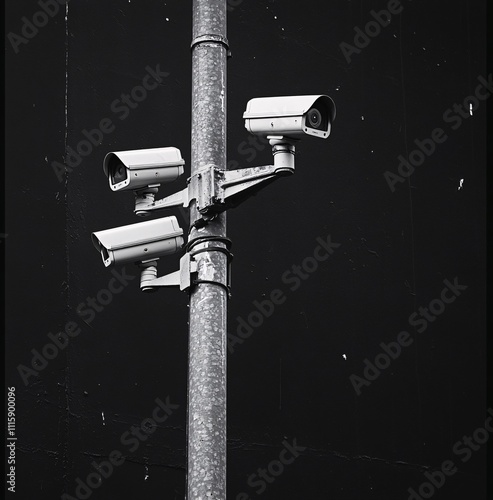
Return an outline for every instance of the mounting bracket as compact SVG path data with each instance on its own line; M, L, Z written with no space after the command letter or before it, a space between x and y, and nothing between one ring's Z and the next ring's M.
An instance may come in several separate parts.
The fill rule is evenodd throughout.
M179 287L181 291L186 290L190 288L192 275L197 272L197 262L191 259L190 253L186 252L180 259L180 270L161 277L157 278L157 261L151 261L143 262L139 265L142 269L141 274L141 280L140 287L143 292L151 292L156 291L158 287L175 286Z
M255 194L261 189L280 177L293 174L295 170L295 147L292 140L281 136L268 136L274 157L274 165L263 166L232 170L223 170L214 165L206 165L188 179L186 188L160 200L155 201L153 197L154 193L147 192L139 197L139 203L136 203L135 213L140 216L144 216L154 211L177 206L189 207L191 202L195 200L196 206L203 220L209 220L225 210L235 207L249 197Z
M255 194L266 185L280 177L294 173L294 168L284 166L280 167L273 165L226 171L211 165L203 169L188 179L188 187L176 193L157 201L153 201L147 204L141 203L135 211L136 215L146 215L153 211L182 205L187 208L194 199L198 210L206 220L219 213L236 206L247 198Z
M194 250L189 250L180 258L180 270L161 277L157 277L157 261L154 260L141 262L139 265L141 268L141 278L140 287L143 292L153 292L162 287L177 286L182 291L188 291L192 285L203 283L213 283L226 289L230 297L231 283L231 265L232 255L228 248L217 246L206 246L195 249L195 247L204 243L198 240L192 247ZM227 276L225 283L224 281L198 279L199 263L195 258L195 255L207 252L220 252L226 254L228 259Z

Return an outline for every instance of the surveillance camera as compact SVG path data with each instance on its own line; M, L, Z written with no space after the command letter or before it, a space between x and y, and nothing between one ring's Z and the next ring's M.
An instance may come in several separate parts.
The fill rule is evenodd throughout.
M163 256L177 252L183 244L183 231L180 227L175 216L158 219L124 226L92 233L92 240L95 247L101 254L105 266L118 265L145 261L159 258Z
M305 135L309 135L325 139L330 135L331 125L335 118L336 112L335 103L328 95L309 95L305 96L289 96L256 98L249 101L244 116L246 129L253 134L263 136L281 136L293 139L299 139Z
M108 153L104 159L103 164L103 169L105 174L108 178L110 187L113 191L132 190L137 190L151 186L158 186L162 183L172 182L184 173L184 161L181 156L180 150L173 147L166 148L159 148L114 152Z

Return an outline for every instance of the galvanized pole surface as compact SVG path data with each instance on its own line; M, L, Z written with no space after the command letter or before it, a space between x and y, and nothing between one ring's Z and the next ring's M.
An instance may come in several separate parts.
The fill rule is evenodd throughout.
M226 500L226 367L227 345L226 323L227 313L227 290L218 283L227 283L227 255L212 248L226 248L223 238L226 234L226 216L224 212L200 229L193 225L199 217L195 202L191 204L190 211L191 232L189 236L189 248L198 264L197 281L203 282L192 287L190 299L188 401L188 455L187 500ZM193 0L192 79L192 141L191 176L196 175L201 168L212 165L221 169L226 169L226 64L228 52L226 34L226 0Z

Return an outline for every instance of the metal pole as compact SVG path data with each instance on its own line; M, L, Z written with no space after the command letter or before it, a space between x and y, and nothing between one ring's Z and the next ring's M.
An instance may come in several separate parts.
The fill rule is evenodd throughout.
M193 287L190 296L188 404L188 455L187 500L226 500L226 366L227 344L226 324L227 312L227 289L217 283L227 283L227 255L216 248L226 248L224 240L226 233L226 216L223 212L201 229L193 224L201 217L194 201L190 208L190 223L189 248L192 254L199 251L194 258L198 263L197 281L201 282ZM197 175L201 168L212 165L220 169L226 169L226 61L228 52L226 34L226 0L193 0L192 83L192 142L191 175Z

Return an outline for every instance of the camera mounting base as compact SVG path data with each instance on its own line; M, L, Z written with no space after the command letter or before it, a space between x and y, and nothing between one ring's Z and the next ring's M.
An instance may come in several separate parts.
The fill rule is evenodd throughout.
M269 143L272 147L272 151L274 158L274 166L280 169L294 170L295 166L295 145L296 139L290 139L283 136L267 136Z
M134 213L139 216L147 215L141 210L155 201L155 197L158 191L160 184L156 184L154 185L150 185L142 189L134 191L135 197L135 206Z

